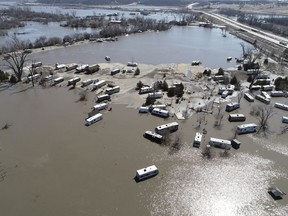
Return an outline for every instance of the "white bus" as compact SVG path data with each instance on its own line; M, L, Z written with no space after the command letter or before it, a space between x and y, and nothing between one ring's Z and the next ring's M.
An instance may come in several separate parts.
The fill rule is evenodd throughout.
M154 165L151 166L137 170L136 173L136 180L140 181L143 180L150 178L157 175L159 172L156 166Z
M235 110L239 108L240 108L240 103L232 102L230 104L229 102L226 106L226 109L224 109L228 112Z
M245 115L243 114L229 114L228 120L231 122L236 122L245 121L246 119Z
M85 121L85 125L88 126L93 124L103 119L103 117L101 113L97 113L97 114L93 116L86 119Z
M116 87L108 88L106 89L105 93L110 95L116 93L118 93L120 91L120 87L118 86L114 86Z
M151 114L162 117L166 118L169 117L169 111L158 108L154 108L151 112Z
M225 149L229 150L231 147L231 141L229 140L220 139L211 137L209 143L209 145L219 148Z
M280 109L285 110L287 111L288 109L288 105L279 103L275 103L274 106L275 107Z
M179 124L176 122L173 122L169 123L162 125L156 127L155 129L156 133L160 134L162 135L166 133L170 133L175 131L178 130Z
M244 97L248 102L254 102L254 98L251 94L247 93L246 94L245 92Z
M238 134L253 133L257 131L257 125L253 123L249 124L245 124L239 125L237 127L237 132Z
M270 99L268 99L265 97L261 95L256 95L255 98L256 99L266 104L270 104Z
M194 147L199 148L201 144L202 138L202 134L198 132L197 131L194 139L193 146Z
M102 104L98 104L94 106L93 106L92 110L93 108L93 111L100 111L104 109L108 109L108 104L106 103L100 103Z

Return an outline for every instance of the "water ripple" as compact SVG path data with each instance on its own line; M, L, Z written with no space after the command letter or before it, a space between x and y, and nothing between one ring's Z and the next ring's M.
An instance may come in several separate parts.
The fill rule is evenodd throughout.
M282 174L274 168L271 160L264 159L256 155L252 155L245 153L239 153L229 158L222 158L218 157L212 160L205 160L198 156L199 152L188 150L183 150L174 156L170 157L170 160L175 161L175 165L162 175L167 175L160 186L159 190L153 195L153 202L151 208L151 215L178 215L225 216L229 215L238 216L244 216L249 215L257 216L280 215L288 209L277 205L277 203L272 201L267 191L272 179L278 178ZM169 158L164 158L165 161Z

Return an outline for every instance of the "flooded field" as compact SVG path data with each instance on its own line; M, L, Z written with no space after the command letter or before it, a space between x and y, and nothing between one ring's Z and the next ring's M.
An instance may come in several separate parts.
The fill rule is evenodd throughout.
M113 111L103 111L103 120L89 127L84 126L84 121L95 102L95 95L90 93L87 102L79 102L79 93L78 89L70 90L66 87L56 87L43 89L38 86L31 88L27 85L0 89L0 127L7 123L11 126L0 131L0 202L1 214L8 216L71 215L217 215L234 215L238 216L251 215L286 215L288 211L288 198L275 202L266 191L269 186L275 185L284 190L288 187L287 175L288 171L287 158L288 153L287 134L280 135L282 124L279 118L287 112L277 110L270 123L271 131L265 139L254 134L237 136L242 143L239 150L230 149L229 157L220 157L223 150L213 149L213 156L210 160L202 158L201 152L211 136L230 140L234 135L234 129L237 124L228 122L226 111L220 128L214 128L215 114L207 114L204 122L198 127L197 121L199 114L195 113L190 119L181 121L172 116L166 120L147 114L140 115L136 109L128 108L126 104L109 104ZM183 145L179 151L172 151L169 147L156 144L145 139L142 134L147 130L152 130L158 125L176 120L180 125L179 130L172 135L181 138ZM156 177L140 183L134 182L135 170L156 164L160 172ZM204 127L208 131L199 150L191 146L196 131L202 131ZM248 115L253 105L242 99L241 108L237 112ZM254 117L248 117L247 123L258 123ZM288 99L277 99L284 102Z

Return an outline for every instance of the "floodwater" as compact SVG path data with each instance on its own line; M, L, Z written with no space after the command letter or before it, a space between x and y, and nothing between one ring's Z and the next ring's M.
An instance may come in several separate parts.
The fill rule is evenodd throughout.
M115 62L125 64L132 61L142 64L151 64L156 65L160 64L181 63L191 64L192 60L200 60L206 67L215 68L221 67L226 68L235 67L235 61L227 62L227 56L239 57L242 53L240 43L243 41L231 35L222 38L221 29L214 29L195 27L191 26L189 27L174 27L168 31L162 32L149 32L120 37L117 42L107 42L101 43L93 42L74 46L70 46L60 49L49 50L30 55L30 59L36 61L40 61L44 64L53 65L56 63L63 64L74 62L80 64L93 64L103 62L106 55L111 56L111 62Z
M90 94L87 102L79 102L78 90L70 90L66 87L55 87L43 89L37 86L32 88L26 85L0 90L0 125L7 123L11 126L6 130L0 130L0 202L1 214L7 216L70 215L144 215L206 215L240 216L253 215L288 215L287 197L280 201L273 201L266 191L269 186L274 185L285 191L288 186L287 174L288 170L287 159L288 153L287 134L279 135L282 124L277 116L285 115L285 111L278 110L271 122L271 131L268 137L264 139L254 135L242 135L237 137L242 143L239 150L231 149L229 158L219 157L220 150L213 149L214 157L210 160L201 158L201 151L211 136L226 139L232 139L236 123L228 123L226 113L221 128L214 128L214 115L208 114L199 129L197 121L199 114L194 114L190 120L178 121L180 125L179 130L173 134L181 138L183 145L179 152L173 152L167 147L150 142L143 137L145 130L153 130L155 126L176 120L172 117L166 120L146 114L138 114L137 110L111 103L112 111L103 113L104 119L89 127L84 126L84 120L94 104L94 94ZM133 179L136 170L154 164L156 165L161 173L155 177L137 184ZM204 127L208 132L204 138L201 149L190 147L196 131L201 131ZM243 99L240 111L248 116L252 105ZM257 120L250 116L246 123L252 123ZM287 103L287 99L277 99Z

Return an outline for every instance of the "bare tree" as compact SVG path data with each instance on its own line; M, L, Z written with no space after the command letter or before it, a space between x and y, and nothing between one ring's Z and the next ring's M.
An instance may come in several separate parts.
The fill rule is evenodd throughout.
M27 61L27 57L29 53L25 52L25 48L21 42L15 37L14 37L10 43L8 45L8 51L6 55L8 57L3 59L7 64L8 67L12 70L16 77L18 82L21 81L23 73L23 69L26 62Z
M187 104L185 110L183 110L183 114L182 112L184 118L186 119L184 120L188 119L189 115L189 104Z
M260 128L259 126L258 134L262 129L264 133L268 128L268 121L274 114L273 107L271 106L261 105L255 108L251 108L254 110L250 113L255 115L259 122Z
M183 145L183 142L180 133L177 133L175 136L175 138L171 145L169 149L169 154L173 154L179 151Z
M171 145L172 141L171 134L167 131L165 131L163 135L161 136L163 136L163 140L162 145L169 146Z
M242 97L243 99L244 94L244 90L242 88L237 95L237 99L239 104L240 104Z
M197 116L197 120L198 124L197 127L200 128L202 123L205 121L205 115L202 113L198 113Z

